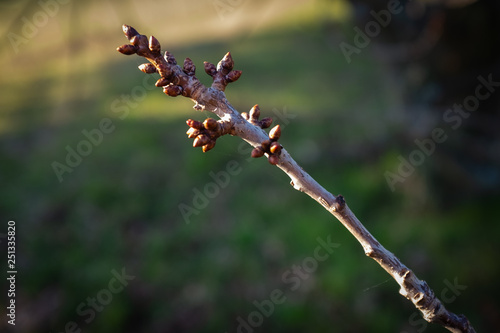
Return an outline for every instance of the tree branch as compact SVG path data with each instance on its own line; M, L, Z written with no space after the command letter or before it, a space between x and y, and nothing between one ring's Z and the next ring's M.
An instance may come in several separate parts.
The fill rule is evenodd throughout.
M422 314L425 320L441 325L453 333L476 333L466 317L449 312L435 295L426 282L421 280L392 253L386 249L375 239L350 210L342 195L335 196L326 190L298 165L286 150L277 142L281 134L279 125L275 126L268 135L263 129L269 127L272 121L269 117L259 120L260 112L258 105L254 106L249 113L238 113L225 97L224 91L228 84L237 80L242 72L233 70L234 63L230 53L226 54L216 66L205 61L204 71L214 79L211 87L204 86L195 76L195 64L188 58L184 61L183 68L177 65L175 58L167 51L162 57L160 43L153 35L149 39L129 26L123 24L123 30L130 43L116 48L123 54L136 54L145 58L150 62L139 66L140 70L148 74L157 73L161 76L155 85L163 88L164 93L174 97L180 95L190 98L195 102L194 109L211 111L219 117L219 121L209 118L202 123L191 119L186 122L190 128L187 133L189 138L194 138L193 147L202 147L204 153L213 148L217 139L226 134L238 136L253 146L252 157L258 157L266 155L270 163L282 169L291 179L291 185L297 190L305 193L315 200L339 220L359 242L362 246L366 255L378 262L380 266L389 273L400 286L400 294L409 299Z

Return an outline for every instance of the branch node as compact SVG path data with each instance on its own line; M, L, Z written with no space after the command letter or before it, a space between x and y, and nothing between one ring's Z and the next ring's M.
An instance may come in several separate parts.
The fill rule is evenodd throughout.
M205 106L196 102L194 106L193 105L193 109L197 110L198 111L203 111L205 108Z

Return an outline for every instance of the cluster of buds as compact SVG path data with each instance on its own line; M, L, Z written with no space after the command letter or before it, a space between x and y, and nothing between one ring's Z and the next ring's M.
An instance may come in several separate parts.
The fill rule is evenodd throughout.
M233 70L234 62L229 51L217 65L217 67L213 64L209 62L204 62L204 66L205 72L213 78L212 88L222 91L224 91L226 87L229 83L237 81L241 77L242 71L237 70Z
M208 118L203 122L197 121L189 118L186 122L189 127L190 127L186 133L188 136L188 138L194 138L193 147L202 147L203 152L206 152L210 150L214 147L216 143L216 139L225 134L230 134L231 130L227 123L220 120L218 121L212 118Z
M272 118L268 117L264 118L261 120L259 120L260 114L260 109L258 105L256 103L251 109L249 113L245 112L241 113L242 117L252 124L259 127L263 129L270 127L272 123Z
M139 34L133 27L127 25L123 25L122 28L125 35L130 43L118 47L116 50L123 54L128 55L136 54L145 58L151 62L139 66L140 70L147 74L158 73L161 75L161 79L157 81L157 86L162 86L160 80L168 81L168 79L172 79L173 75L172 67L168 65L170 64L167 59L167 52L165 55L165 61L161 55L161 46L158 40L154 36L150 36L149 39L144 35Z
M267 154L269 163L273 165L278 164L279 160L279 156L283 147L277 142L281 135L281 130L280 125L277 125L271 129L269 133L269 139L262 142L261 145L253 149L251 155L253 158L257 158L261 157L265 154Z
M158 87L163 87L163 91L167 96L175 97L183 94L183 90L182 86L174 84L171 77L162 77L154 84ZM196 68L193 62L190 58L186 58L183 67L183 71L186 75L190 76L194 76ZM157 69L154 64L148 63L143 64L139 65L139 69L144 73L149 74L158 73ZM163 57L167 64L173 65L177 65L177 62L175 58L170 52L166 51ZM155 38L152 35L151 38Z
M185 94L183 87L173 83L175 77L174 68L177 64L176 60L170 52L166 51L162 58L161 51L161 46L159 42L153 35L148 38L144 35L139 34L132 26L123 25L123 32L130 42L117 48L117 50L123 54L129 55L136 54L145 58L151 62L145 63L138 66L141 71L147 74L159 73L161 77L155 84L158 87L163 87L163 92L168 95L173 97ZM191 59L186 58L182 71L188 76L194 76L196 69Z

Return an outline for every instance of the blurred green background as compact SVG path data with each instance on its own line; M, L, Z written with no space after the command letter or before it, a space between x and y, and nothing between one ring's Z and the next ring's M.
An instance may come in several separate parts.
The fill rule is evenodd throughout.
M311 332L444 332L441 327L424 323L410 303L398 294L398 285L372 260L368 259L355 239L316 202L292 189L286 175L263 159L249 160L250 149L235 137L222 137L214 150L204 154L185 136L187 118L202 120L211 115L193 110L190 99L166 97L137 66L144 62L136 56L125 57L115 49L126 42L120 27L125 22L143 34L156 36L180 63L189 56L198 67L197 76L207 85L211 80L203 71L203 61L217 62L229 50L243 76L225 91L229 100L241 113L258 102L264 116L271 116L284 127L281 143L314 178L330 191L343 194L352 210L381 243L430 285L451 311L467 315L478 332L494 332L499 326L498 280L500 159L499 111L500 92L495 92L455 130L442 119L445 111L475 92L479 75L500 81L499 4L495 1L402 1L400 13L391 16L391 21L346 60L340 43L355 45L356 27L362 30L375 18L370 12L387 9L387 1L265 1L235 0L205 1L1 1L0 30L3 36L0 110L0 248L6 253L7 220L15 220L17 241L16 326L7 324L4 304L1 311L0 331L31 332ZM397 171L401 156L406 159L418 148L413 140L429 138L434 128L444 128L448 138L391 192L384 174ZM199 213L185 219L178 205L192 205L195 194L214 181L211 174L225 172L230 164L240 168ZM313 256L320 238L340 245L306 275L288 274ZM53 162L66 165L68 150L92 150L58 179ZM283 292L284 301L266 315L258 315L256 304L268 301L276 288ZM86 132L95 133L104 118L112 124L109 133L93 136L97 143L85 147ZM124 271L130 276L118 292L115 275ZM8 301L6 279L1 279L2 304ZM450 283L462 286L450 294ZM295 276L294 285L283 277ZM256 327L241 325L253 321Z

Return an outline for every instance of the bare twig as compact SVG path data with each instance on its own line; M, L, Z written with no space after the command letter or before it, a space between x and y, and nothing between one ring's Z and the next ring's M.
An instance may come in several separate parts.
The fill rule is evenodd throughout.
M219 117L219 122L209 118L202 123L190 119L186 122L190 128L187 133L189 138L194 138L193 147L202 147L204 152L213 148L217 138L226 134L237 135L254 147L252 157L267 156L270 163L282 169L291 179L291 185L297 190L305 193L318 202L341 222L361 244L366 255L372 258L390 274L400 286L400 293L413 303L427 321L439 324L453 332L476 333L465 316L449 312L435 295L426 282L421 280L394 255L382 246L359 221L349 208L341 195L335 196L327 191L299 166L286 150L277 141L282 133L279 125L274 127L268 135L263 129L269 127L272 120L267 117L259 121L260 109L256 104L248 113L238 113L225 97L224 90L228 84L237 80L242 72L233 70L234 63L230 53L226 54L217 66L206 62L203 69L214 79L211 87L204 86L195 76L195 66L189 58L184 61L183 68L177 65L175 58L167 51L162 57L160 44L154 36L148 38L129 26L123 24L123 30L130 43L117 48L123 54L136 54L145 58L151 62L139 66L139 69L148 74L157 73L161 76L156 85L163 88L164 92L171 97L180 95L191 98L195 103L194 109L211 111Z

